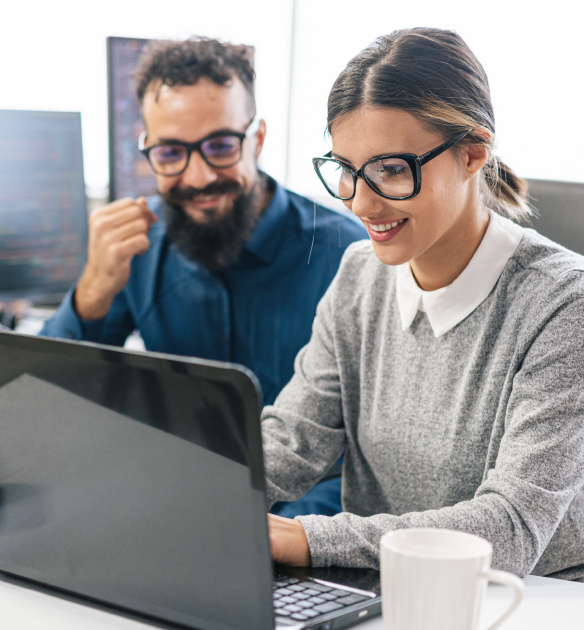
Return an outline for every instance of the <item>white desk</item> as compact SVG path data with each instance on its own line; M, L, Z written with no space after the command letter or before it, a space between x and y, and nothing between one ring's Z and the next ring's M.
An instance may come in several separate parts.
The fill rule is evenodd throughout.
M6 583L0 581L0 629L9 630L152 630L152 626L134 621L95 609ZM525 580L526 592L523 603L509 621L503 626L503 630L584 630L584 584L528 576ZM498 586L489 586L480 629L485 628L488 622L495 619L509 602L508 590ZM359 630L382 630L381 617L358 625Z

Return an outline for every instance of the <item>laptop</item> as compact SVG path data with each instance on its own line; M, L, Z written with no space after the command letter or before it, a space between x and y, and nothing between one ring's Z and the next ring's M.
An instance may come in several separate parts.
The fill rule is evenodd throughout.
M347 569L294 569L273 565L270 558L260 426L261 397L256 377L245 368L231 364L129 351L93 344L47 339L0 331L0 578L100 607L162 627L204 630L272 630L277 628L341 629L380 614L379 572Z

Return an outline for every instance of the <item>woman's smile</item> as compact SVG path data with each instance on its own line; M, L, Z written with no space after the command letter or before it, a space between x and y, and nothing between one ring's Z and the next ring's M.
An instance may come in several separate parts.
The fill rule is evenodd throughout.
M384 242L393 239L401 231L408 219L400 219L396 221L384 223L371 223L363 220L364 224L368 230L370 237L377 242Z

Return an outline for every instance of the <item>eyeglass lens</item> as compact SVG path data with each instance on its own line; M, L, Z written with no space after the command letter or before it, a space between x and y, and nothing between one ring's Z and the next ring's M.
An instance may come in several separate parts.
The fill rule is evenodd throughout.
M241 152L241 139L236 136L220 136L203 141L201 145L201 151L209 164L221 168L225 168L233 165L239 161ZM153 168L158 174L169 175L179 173L186 168L189 156L187 148L183 145L166 144L153 147L150 151L149 156Z
M371 162L364 168L364 174L369 181L379 192L389 197L406 197L414 193L414 177L409 164L402 159L389 157ZM342 163L330 160L323 160L319 166L319 172L323 178L329 191L335 196L344 199L349 199L353 196L355 189L355 183L351 172L348 167L342 165Z

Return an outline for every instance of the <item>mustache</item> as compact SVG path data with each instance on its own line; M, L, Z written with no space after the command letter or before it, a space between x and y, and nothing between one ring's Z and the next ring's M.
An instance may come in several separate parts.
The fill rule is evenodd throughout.
M231 180L220 182L214 182L202 189L198 189L190 186L180 188L176 187L169 190L165 196L170 201L178 202L183 201L191 201L196 197L200 195L218 195L232 193L244 193L243 187L236 181Z

